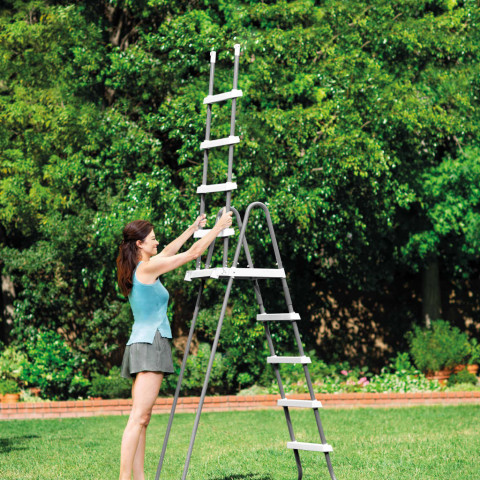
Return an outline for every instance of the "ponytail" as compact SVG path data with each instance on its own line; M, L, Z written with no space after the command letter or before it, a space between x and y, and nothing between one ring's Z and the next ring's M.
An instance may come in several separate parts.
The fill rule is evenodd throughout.
M153 226L150 222L142 220L136 220L126 225L123 230L123 239L119 248L119 253L116 261L117 267L117 273L118 285L123 295L127 297L131 291L133 284L133 273L139 260L139 252L136 243L137 239L143 241L153 229Z

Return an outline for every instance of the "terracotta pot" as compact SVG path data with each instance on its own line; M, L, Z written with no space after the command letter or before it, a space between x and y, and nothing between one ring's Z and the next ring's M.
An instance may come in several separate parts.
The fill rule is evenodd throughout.
M20 393L12 393L8 394L4 394L2 399L2 403L16 403L19 401L20 397Z
M454 370L453 373L455 373L455 374L460 372L461 371L465 369L466 365L462 364L461 364L454 366Z
M40 388L36 387L30 387L29 390L31 395L36 396L34 397L39 397L41 390Z
M440 384L445 385L448 379L455 369L451 368L450 369L446 369L438 371L432 372L426 374L426 378L432 380L437 380Z
M454 369L454 373L458 373L466 368L468 372L476 375L479 369L479 365L478 364L474 364L472 365L457 365Z
M479 369L479 365L477 364L473 364L471 365L467 365L467 371L475 375L477 374Z

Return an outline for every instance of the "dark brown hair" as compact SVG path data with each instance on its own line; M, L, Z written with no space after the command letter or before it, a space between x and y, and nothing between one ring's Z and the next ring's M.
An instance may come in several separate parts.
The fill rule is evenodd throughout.
M137 264L139 260L139 255L138 248L136 244L137 239L143 241L153 229L153 226L150 222L142 220L136 220L127 224L123 230L123 239L119 248L119 253L116 261L117 265L117 277L119 287L124 296L128 296L132 288L133 284L132 276Z

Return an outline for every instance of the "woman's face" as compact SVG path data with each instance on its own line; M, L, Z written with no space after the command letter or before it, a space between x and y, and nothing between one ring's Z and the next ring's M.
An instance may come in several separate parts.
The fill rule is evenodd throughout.
M137 241L137 245L142 253L142 251L149 256L152 256L157 254L157 247L159 243L156 239L154 231L152 230L145 238L143 241Z

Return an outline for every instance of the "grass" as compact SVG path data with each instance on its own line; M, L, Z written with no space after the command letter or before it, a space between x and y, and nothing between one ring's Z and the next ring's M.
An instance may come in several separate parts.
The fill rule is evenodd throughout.
M321 412L327 440L333 447L332 462L338 480L478 480L480 476L480 436L477 429L480 419L480 406L463 405L398 408L392 409L329 409ZM121 437L127 418L110 416L73 419L4 421L0 423L0 480L117 480ZM188 480L291 480L297 478L293 453L286 449L287 431L283 414L279 410L203 413L188 476ZM194 417L190 414L178 414L174 422L165 464L161 479L170 480L180 479ZM154 480L168 415L154 415L147 435L146 480ZM330 480L323 453L301 452L304 469L304 480ZM291 413L298 441L318 442L313 415L311 411L295 410Z

